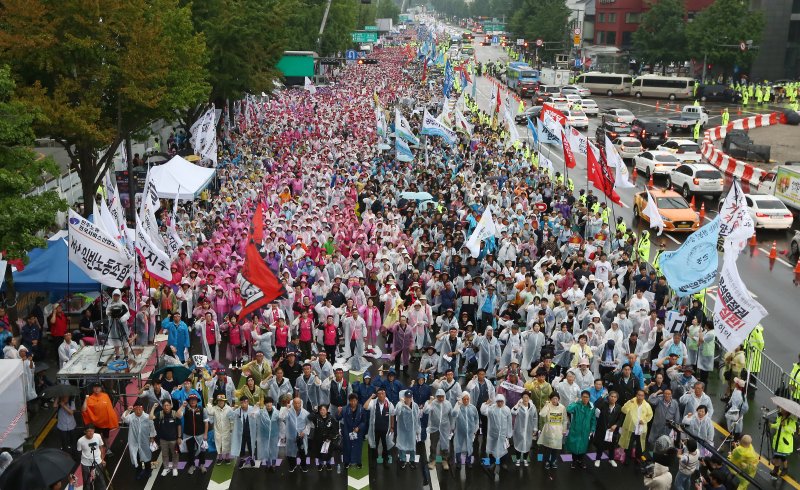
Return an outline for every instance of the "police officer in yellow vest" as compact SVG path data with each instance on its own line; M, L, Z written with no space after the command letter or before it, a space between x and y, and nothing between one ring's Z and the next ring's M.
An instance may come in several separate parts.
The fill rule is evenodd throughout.
M800 355L798 362L794 363L791 371L789 377L789 386L790 396L796 401L800 402Z
M779 409L778 417L775 422L770 425L773 433L772 444L773 456L772 460L773 468L770 474L774 481L788 472L788 458L794 451L794 437L797 430L797 417L783 409Z
M729 124L730 115L727 108L725 108L722 113L721 118L722 126L727 126L728 122Z
M639 242L637 246L637 251L639 258L639 263L647 263L649 259L651 242L650 241L650 232L647 230L643 230L639 238Z
M627 227L624 221L623 217L618 217L617 220L616 231L620 233L625 234L627 230Z
M750 374L749 382L751 391L757 389L757 376L760 372L762 361L762 354L765 344L763 336L763 328L761 324L758 324L749 335L743 344L746 357L746 368Z
M699 143L700 141L700 133L702 125L701 124L700 120L698 120L695 125L694 128L694 132L693 134L695 142Z

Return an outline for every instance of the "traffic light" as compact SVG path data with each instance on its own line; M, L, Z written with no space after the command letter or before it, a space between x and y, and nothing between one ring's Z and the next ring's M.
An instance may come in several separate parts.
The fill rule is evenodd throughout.
M707 63L707 70L712 70L713 66L710 62L708 65Z
M373 58L362 58L358 59L357 64L361 65L368 64L378 64L378 60Z
M524 48L525 48L527 49L529 45L528 42L525 42L524 44Z

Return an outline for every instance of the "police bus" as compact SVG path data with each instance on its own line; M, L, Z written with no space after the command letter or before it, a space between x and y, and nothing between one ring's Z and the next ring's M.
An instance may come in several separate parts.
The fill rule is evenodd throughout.
M616 95L629 95L633 79L631 75L624 74L604 73L598 72L588 72L578 76L576 80L576 84L581 85L590 90L592 94L605 94L609 96Z
M539 72L525 63L517 62L513 62L507 67L505 77L507 86L511 89L517 91L523 87L527 89L534 89L539 81Z
M630 94L638 98L644 97L663 98L667 98L671 100L691 98L693 93L694 79L687 77L674 77L649 74L635 78L631 84Z

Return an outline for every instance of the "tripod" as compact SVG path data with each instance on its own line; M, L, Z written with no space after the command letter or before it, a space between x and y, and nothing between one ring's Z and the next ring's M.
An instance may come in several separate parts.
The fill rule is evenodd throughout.
M97 366L100 367L107 365L102 361L103 355L108 342L112 337L122 343L123 353L127 359L127 353L130 352L135 358L135 354L129 340L127 327L118 318L110 318L110 323L107 336L102 340L100 354ZM119 358L118 347L114 345L115 357Z
M89 444L92 456L92 464L87 472L85 466L82 467L83 479L83 488L90 490L106 490L106 485L107 477L105 468L97 464L95 455L95 451L98 450L97 443L94 442Z

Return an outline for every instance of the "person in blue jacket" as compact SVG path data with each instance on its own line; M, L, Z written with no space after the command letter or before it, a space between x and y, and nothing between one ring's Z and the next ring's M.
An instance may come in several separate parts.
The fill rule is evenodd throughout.
M433 394L431 386L426 383L426 375L423 373L418 373L416 383L411 386L410 390L412 393L414 403L421 409ZM423 412L421 419L421 441L425 441L427 436L428 414Z
M400 394L404 389L403 385L396 377L396 370L393 368L389 368L386 378L379 378L375 384L381 387L386 391L386 398L393 404L399 403Z
M366 434L369 415L363 408L359 401L359 397L354 393L349 395L348 400L348 404L344 409L341 416L342 438L342 448L343 464L348 468L354 465L358 468L362 468L362 452L363 442Z
M375 394L379 383L372 384L371 376L367 371L363 376L363 381L359 382L355 382L351 384L352 393L357 395L358 403L362 405Z
M185 352L190 348L190 340L188 327L181 319L181 314L177 312L172 315L172 321L164 322L162 334L168 334L168 345L176 347L176 354L181 362L185 362Z

